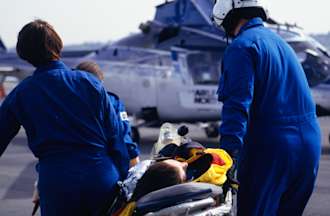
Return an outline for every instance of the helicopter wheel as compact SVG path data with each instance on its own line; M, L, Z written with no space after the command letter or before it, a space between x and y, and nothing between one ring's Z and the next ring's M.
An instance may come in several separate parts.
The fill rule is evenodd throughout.
M218 126L219 128L218 124L214 123L211 123L209 126L204 129L206 134L208 138L215 138L219 136L219 130Z

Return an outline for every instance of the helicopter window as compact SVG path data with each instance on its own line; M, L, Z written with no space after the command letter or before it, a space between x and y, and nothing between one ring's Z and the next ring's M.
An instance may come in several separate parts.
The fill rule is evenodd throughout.
M316 47L319 52L320 52L325 56L329 58L330 56L328 51L327 48L326 48L320 43L318 41L311 37L308 37L312 44Z
M307 54L306 60L302 63L303 68L307 78L308 82L310 86L314 86L320 83L324 82L324 80L326 80L329 75L329 69L326 63L323 62L321 58L317 55L315 56L311 54Z
M317 44L312 39L308 41L292 42L289 43L295 51L302 65L307 78L308 82L310 86L314 86L324 81L329 75L329 69L328 65L325 61L324 63L323 57L328 55L325 48L325 53L321 51L322 46Z
M314 48L311 44L306 42L307 41L298 41L300 42L295 41L293 42L289 42L289 45L292 47L296 54L298 58L301 63L305 61L307 56L306 54L306 50L313 50Z
M299 54L304 52L308 49L312 50L316 50L321 53L325 56L330 57L330 56L326 48L324 47L319 43L312 38L309 38L309 41L291 42L289 42L290 45L295 51L298 55L299 57Z
M314 49L314 48L311 44L304 41L300 42L289 42L290 45L295 51L297 53L305 52L305 50L310 49Z
M204 52L199 52L201 53L197 53L189 54L187 57L188 68L189 72L191 75L195 84L211 85L218 84L219 77L221 70L221 55L220 53Z

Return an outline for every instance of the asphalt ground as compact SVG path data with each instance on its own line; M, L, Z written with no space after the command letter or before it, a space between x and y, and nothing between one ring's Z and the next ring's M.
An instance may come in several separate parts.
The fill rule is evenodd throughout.
M27 146L27 142L24 131L22 129L8 147L0 159L0 216L22 216L31 215L33 206L31 200L33 189L33 185L36 178L35 165L37 161L30 152ZM330 130L330 117L319 118L323 134L323 152L320 164L319 173L316 186L313 194L304 213L304 216L330 216L330 161L330 146L328 138ZM142 158L144 159L148 158L152 146L157 138L159 129L155 128L141 128L140 132L142 139L141 146ZM218 142L218 139L211 139L207 138L201 129L193 125L189 125L190 129L190 136L192 139L204 144L211 146L217 146Z

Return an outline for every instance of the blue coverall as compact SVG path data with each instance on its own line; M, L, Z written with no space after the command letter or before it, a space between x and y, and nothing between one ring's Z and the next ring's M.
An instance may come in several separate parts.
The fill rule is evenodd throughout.
M124 144L127 145L128 152L130 159L133 159L137 157L140 153L140 152L136 143L134 143L131 137L131 128L127 114L124 105L117 95L111 92L108 92L108 94L110 101L114 108L117 115L118 120L122 135Z
M278 215L301 215L313 189L318 169L320 154L320 129L315 112L315 108L303 69L294 52L279 36L264 26L261 18L253 18L244 25L237 36L226 50L223 58L222 75L220 79L218 92L219 100L223 102L220 146L234 155L240 152L238 166L238 179L240 183L238 195L238 215L263 215L267 216Z
M40 194L41 213L48 216L57 215L98 215L112 200L116 194L116 184L118 180L126 177L129 164L129 157L126 145L122 145L118 123L115 111L102 84L92 75L84 72L71 70L60 61L52 61L48 65L37 68L33 75L22 81L7 97L0 108L0 155L2 154L11 140L17 133L22 124L26 132L29 147L33 153L39 160L39 182L38 187Z

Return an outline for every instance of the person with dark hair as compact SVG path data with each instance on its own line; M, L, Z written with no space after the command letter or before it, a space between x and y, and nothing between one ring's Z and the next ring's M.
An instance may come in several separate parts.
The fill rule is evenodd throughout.
M24 26L19 33L16 48L17 53L19 57L36 67L47 64L51 61L55 61L60 59L61 51L63 47L63 43L60 37L51 25L44 21L40 20L37 20Z
M260 0L216 0L213 10L213 17L216 25L224 28L228 36L233 37L232 43L228 46L224 54L222 66L222 74L219 82L218 95L219 99L223 104L220 129L220 147L226 150L238 161L238 179L240 183L238 194L238 215L248 216L253 215L291 215L301 215L312 193L314 187L318 169L321 149L320 127L316 116L315 107L303 69L295 53L289 45L275 33L263 25L263 21L267 21L267 11Z
M188 164L185 162L181 162L171 159L160 161L161 162L156 162L150 166L141 178L137 183L136 187L132 196L131 201L136 201L145 195L149 193L160 189L178 184L184 183L186 180L186 171Z
M122 139L115 111L101 82L93 76L84 72L71 70L60 60L62 47L62 40L51 25L41 20L36 20L24 26L18 35L17 52L20 57L36 67L33 75L22 81L6 98L0 108L0 155L2 155L11 140L18 132L22 125L27 135L29 147L34 155L39 159L38 168L39 175L38 188L40 196L41 215L69 215L100 215L116 195L116 187L117 181L126 178L129 165L129 158L126 146L121 144Z
M117 95L113 93L108 91L108 95L109 99L113 106L117 115L118 121L120 126L120 130L122 134L123 140L123 144L127 145L128 152L130 157L130 167L136 165L139 161L139 154L140 152L136 143L132 141L131 132L131 127L125 107L123 103ZM76 68L76 69L90 73L94 74L100 81L104 81L104 74L99 65L94 62L90 61L84 61L79 64Z

